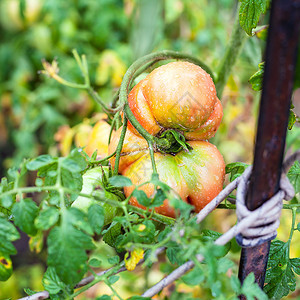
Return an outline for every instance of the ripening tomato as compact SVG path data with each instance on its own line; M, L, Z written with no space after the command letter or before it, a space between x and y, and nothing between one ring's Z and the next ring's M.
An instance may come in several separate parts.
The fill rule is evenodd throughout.
M192 63L179 61L170 63L157 68L149 74L146 78L142 80L133 88L128 97L129 107L141 125L152 135L156 135L166 129L174 129L179 131L185 136L187 140L201 140L213 137L220 124L223 113L221 103L217 97L214 84L209 74L200 67ZM137 134L137 132L129 123L129 129Z
M216 147L207 141L190 141L189 144L192 148L189 152L181 151L175 155L171 154L154 153L155 160L160 180L167 184L177 192L183 200L191 204L195 207L195 211L198 212L222 190L223 186L225 171L225 164L222 156ZM147 143L144 139L134 134L130 131L127 131L122 150L119 168L121 174L130 178L134 185L138 185L150 180L153 173L150 156L148 152ZM175 213L173 208L169 206L167 198L162 206L155 208L156 212L167 216L174 217ZM120 134L120 128L114 135L109 147L109 153L113 153L117 146ZM141 187L149 197L155 192L153 184L146 184ZM126 198L130 195L134 188L134 186L124 188ZM134 197L130 201L131 204L143 208ZM111 158L111 163L114 167L115 158Z
M90 156L92 155L95 150L97 150L97 159L101 159L106 157L108 153L108 143L111 127L105 120L103 116L94 126L92 130L89 135L84 151ZM105 114L102 115L106 116Z

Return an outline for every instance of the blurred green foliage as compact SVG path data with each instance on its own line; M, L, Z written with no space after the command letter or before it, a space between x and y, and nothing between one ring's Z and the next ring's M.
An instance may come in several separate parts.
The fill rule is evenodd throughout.
M236 10L237 2L230 0L215 1L176 0L154 1L138 0L76 0L2 0L0 12L0 103L1 107L0 118L0 174L4 175L7 168L16 165L26 157L34 157L42 153L57 153L54 136L60 126L66 124L73 126L99 109L85 93L62 86L37 73L42 68L41 60L57 58L62 76L76 82L82 82L81 75L71 54L72 49L76 48L79 52L87 55L92 83L105 101L109 102L114 91L121 83L121 79L128 66L137 58L154 50L169 49L190 53L197 56L216 69L223 52L231 30L232 20ZM246 43L244 54L240 66L247 72L233 79L238 82L247 80L260 61L260 41ZM253 60L253 48L258 53Z

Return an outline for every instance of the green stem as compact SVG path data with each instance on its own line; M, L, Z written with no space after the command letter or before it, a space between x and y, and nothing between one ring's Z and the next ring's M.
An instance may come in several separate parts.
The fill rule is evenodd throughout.
M101 276L96 277L95 279L88 284L84 286L79 290L71 295L69 299L72 299L79 295L83 292L87 290L91 287L95 285L97 283L104 280L110 276L118 272L119 269L124 266L124 262L121 262L112 269L110 270L106 273Z
M115 177L118 173L120 158L123 145L126 133L127 127L127 123L128 121L126 116L124 116L123 125L120 138L119 141L116 151L116 156L114 170L113 174Z
M295 226L296 218L297 209L298 208L294 207L292 209L292 223L289 237L288 242L289 246L291 243L291 239L292 241L293 234L295 230Z
M232 33L230 39L228 46L226 48L225 54L219 66L217 74L216 87L218 97L221 98L225 86L228 80L231 71L238 57L243 45L244 41L246 40L247 36L242 28L239 23L239 16L238 12L237 12Z

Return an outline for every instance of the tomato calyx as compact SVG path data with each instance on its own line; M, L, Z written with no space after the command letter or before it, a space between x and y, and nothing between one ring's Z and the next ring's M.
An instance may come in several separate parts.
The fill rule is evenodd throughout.
M192 148L186 141L186 139L183 134L173 129L168 129L159 134L159 139L164 139L168 141L169 143L168 147L161 147L158 143L157 147L160 152L174 154L179 152L182 150L188 152L193 149Z

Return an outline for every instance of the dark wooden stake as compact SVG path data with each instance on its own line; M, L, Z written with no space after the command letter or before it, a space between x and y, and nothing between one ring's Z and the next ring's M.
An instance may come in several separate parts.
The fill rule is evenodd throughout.
M287 129L291 95L293 86L293 80L295 71L297 47L300 33L300 0L273 0L271 7L270 24L266 52L266 61L259 115L254 156L253 171L250 180L248 193L246 202L248 209L254 210L261 205L278 191ZM270 244L270 241L252 248L242 249L240 264L239 277L242 282L249 273L253 272L258 284L263 288Z

